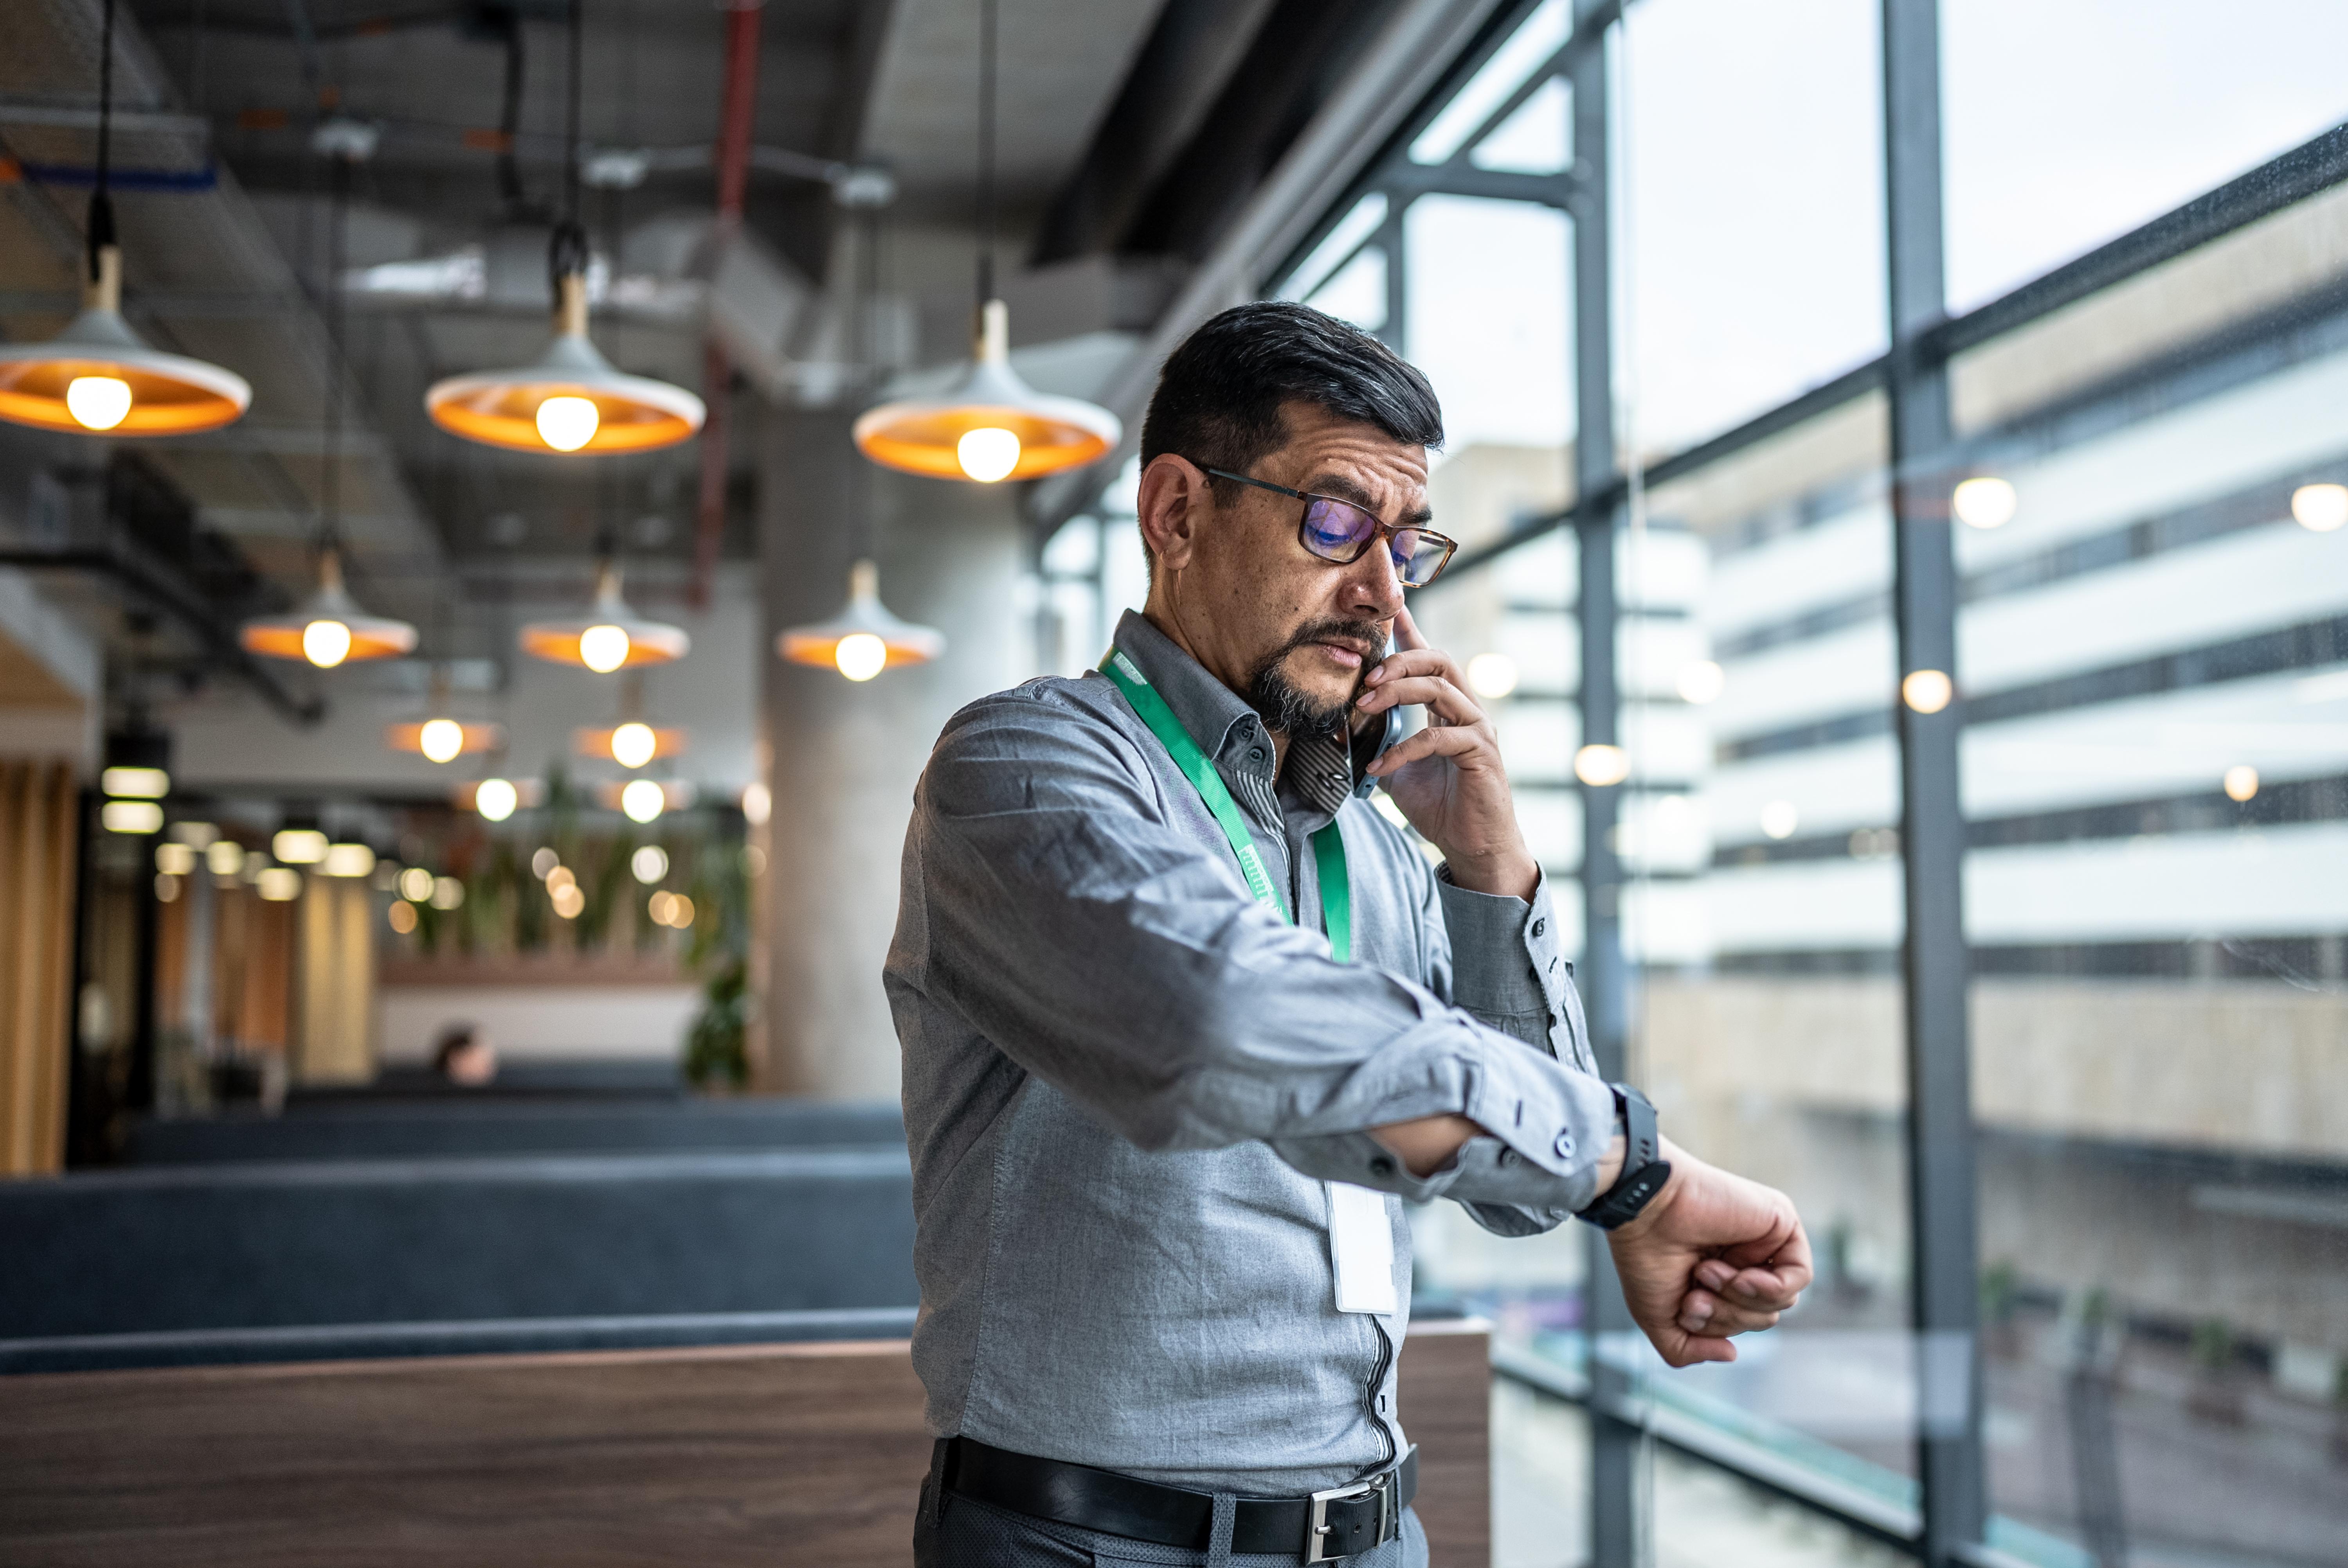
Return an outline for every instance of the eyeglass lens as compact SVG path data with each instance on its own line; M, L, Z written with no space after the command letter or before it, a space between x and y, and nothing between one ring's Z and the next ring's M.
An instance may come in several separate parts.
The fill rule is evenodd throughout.
M1363 548L1380 532L1380 523L1374 515L1344 502L1316 497L1308 502L1302 532L1308 548L1322 558L1346 564L1358 559ZM1407 528L1395 531L1390 547L1393 562L1399 579L1406 586L1422 586L1440 569L1446 555L1442 545L1427 540L1419 529Z

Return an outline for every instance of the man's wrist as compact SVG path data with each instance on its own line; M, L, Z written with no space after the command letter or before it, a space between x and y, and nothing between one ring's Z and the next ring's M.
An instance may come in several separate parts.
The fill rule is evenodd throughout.
M1446 852L1446 863L1452 884L1461 889L1498 897L1512 897L1529 903L1540 885L1540 868L1529 853L1521 848L1489 856L1465 856Z

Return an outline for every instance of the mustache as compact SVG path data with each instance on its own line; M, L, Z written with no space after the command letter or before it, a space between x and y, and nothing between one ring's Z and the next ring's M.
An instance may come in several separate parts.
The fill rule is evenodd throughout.
M1328 618L1310 622L1294 633L1272 657L1274 661L1301 648L1316 643L1335 642L1349 646L1361 654L1366 665L1381 658L1387 638L1385 623L1378 620L1356 620L1339 618Z

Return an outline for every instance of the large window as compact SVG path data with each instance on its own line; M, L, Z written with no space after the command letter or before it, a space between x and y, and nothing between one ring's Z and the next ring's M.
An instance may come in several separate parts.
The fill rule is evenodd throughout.
M1501 1243L1440 1205L1416 1216L1423 1302L1493 1315L1507 1375L1495 1468L1501 1561L1577 1561L1599 1426L1553 1398L1591 1399L1592 1368L1631 1369L1637 1425L1746 1481L1696 1488L1681 1460L1658 1462L1643 1521L1658 1561L1696 1556L1731 1514L1757 1543L1773 1514L1748 1481L1831 1517L1801 1561L1859 1563L1914 1544L1928 1506L1919 1444L1965 1444L1983 1474L1985 1562L2323 1563L2348 1534L2348 10L2291 0L2236 7L1950 0L1939 22L1947 306L1954 315L1999 301L2001 332L1958 332L1888 363L1882 6L1870 0L1648 0L1574 44L1565 6L1540 4L1408 128L1277 289L1354 315L1428 370L1454 433L1432 480L1436 510L1472 553L1414 607L1496 712L1523 820L1575 941L1589 917L1628 955L1626 1063L1689 1147L1791 1192L1820 1247L1820 1280L1798 1312L1732 1366L1667 1374L1633 1337L1593 1335L1587 1251L1575 1235ZM1939 821L1961 838L1970 1046L1976 1236L1912 1234L1910 1040L1907 859ZM1900 647L1936 611L1896 591L1895 539L1952 551L1961 818L1904 821ZM1653 482L1577 497L1576 320L1578 225L1608 223L1616 441ZM1601 787L1576 775L1583 741L1582 618L1616 619L1615 691L1630 776ZM1920 1257L1978 1253L1980 1331L1917 1333ZM1950 420L1893 485L1889 436L1896 403L1942 388ZM2123 236L2136 248L2085 292L2009 292ZM1584 825L1603 788L1621 886L1586 896ZM1581 582L1576 529L1613 533L1614 582ZM2176 209L2234 180L2182 246ZM1610 202L1585 200L1593 159L1613 173ZM1595 92L1611 146L1590 142Z

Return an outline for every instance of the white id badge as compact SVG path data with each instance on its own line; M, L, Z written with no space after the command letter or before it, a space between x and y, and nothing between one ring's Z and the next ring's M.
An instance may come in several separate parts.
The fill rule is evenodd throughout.
M1329 1182L1330 1227L1336 1309L1342 1313L1392 1315L1399 1309L1394 1275L1394 1245L1385 1194L1349 1184Z

